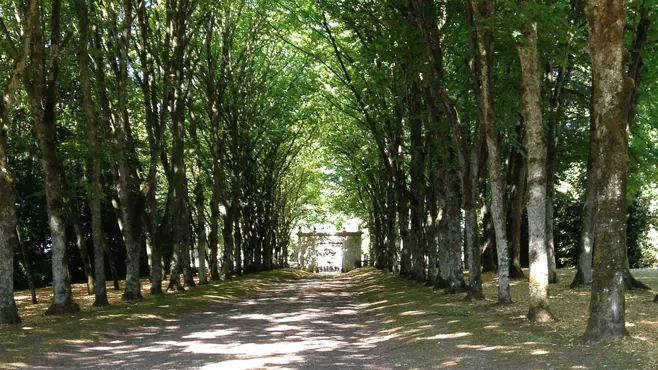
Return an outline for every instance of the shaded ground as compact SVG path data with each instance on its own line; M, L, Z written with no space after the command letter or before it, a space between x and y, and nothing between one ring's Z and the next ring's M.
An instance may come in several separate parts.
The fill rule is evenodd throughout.
M453 367L479 369L516 368L520 369L655 368L658 305L645 305L653 295L649 292L630 293L628 303L629 330L634 337L621 343L584 345L578 341L588 298L587 292L566 290L571 271L561 271L561 284L552 287L555 312L562 320L556 324L532 327L523 317L526 309L527 281L515 281L512 292L517 302L509 307L495 307L495 278L486 275L485 291L490 301L465 303L460 295L447 296L401 278L367 268L345 275L311 275L289 270L267 273L195 289L185 294L148 299L136 305L127 305L55 319L26 315L24 328L0 329L0 368L48 369L52 368L147 369L250 369L254 368L287 369L305 368L314 369L352 368L365 369L416 368L420 369ZM654 286L655 271L635 273Z
M45 351L33 354L24 364L31 369L62 368L171 369L195 368L212 369L290 368L306 367L314 369L353 368L393 368L385 353L396 343L380 335L375 321L369 320L363 310L370 305L357 299L358 280L353 277L334 275L320 275L297 281L274 282L269 288L240 299L222 303L180 317L162 320L154 325L142 326L129 329L124 333L107 336L94 342L70 343L56 351Z

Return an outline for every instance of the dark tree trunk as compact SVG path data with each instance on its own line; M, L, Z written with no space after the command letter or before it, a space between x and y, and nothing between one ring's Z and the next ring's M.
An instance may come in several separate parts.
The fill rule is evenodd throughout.
M77 0L75 4L79 26L79 51L78 55L80 79L80 86L82 91L84 112L87 129L87 134L90 156L88 160L90 188L89 195L89 205L91 213L93 246L94 244L95 296L94 306L99 307L109 305L106 290L104 248L106 242L102 227L101 204L102 199L101 188L101 151L98 125L94 113L94 106L91 89L88 46L90 41L89 32L89 22L87 6L85 0ZM74 222L79 228L79 223ZM86 248L83 242L82 247ZM88 279L88 284L92 283Z
M61 4L60 0L55 0L52 4L51 24L50 55L51 59L48 83L44 75L45 47L41 27L35 27L32 36L34 44L32 49L31 78L28 89L38 146L41 154L41 162L44 174L44 182L52 244L53 302L45 314L51 315L79 311L79 306L73 301L68 268L66 228L67 224L66 212L62 182L63 172L56 145L56 118L57 84L59 73L60 18Z
M441 202L443 216L439 223L439 268L437 281L434 288L437 289L444 289L446 293L451 294L459 293L467 291L467 286L463 278L463 274L461 256L461 240L460 213L457 178L452 171L446 170L443 174L443 178L441 182L443 199ZM445 169L450 168L445 165Z
M32 265L31 259L28 252L27 246L22 242L19 229L17 226L16 231L16 238L20 248L23 258L23 262L25 267L25 271L27 276L29 288L31 293L31 301L33 305L38 303L36 292L36 286L34 273Z
M243 276L242 253L242 238L240 220L241 210L239 197L235 197L234 200L235 207L233 211L233 220L230 222L233 222L234 242L233 248L235 265L234 273L238 276Z
M588 156L587 175L585 187L585 199L582 213L581 230L579 240L579 253L577 271L574 279L571 284L571 288L592 284L592 260L594 240L594 217L596 209L596 187L594 170L598 152L597 145L596 131L594 126L593 109L590 107L591 115L589 134L589 147Z
M233 233L233 215L234 209L233 205L226 204L226 213L223 218L223 234L224 248L222 270L225 280L231 279L235 272Z
M512 303L509 281L509 263L508 244L505 221L504 206L504 186L501 171L500 154L500 144L496 126L492 80L493 54L493 30L490 26L485 29L483 17L489 19L495 16L495 6L489 1L485 1L480 10L476 0L470 0L477 38L481 84L480 88L481 100L478 108L482 110L482 116L484 120L486 142L488 153L488 168L491 190L491 208L497 248L498 266L498 302L503 305Z
M482 251L482 256L483 272L490 272L497 271L496 254L496 246L495 233L491 216L486 200L486 183L483 178L480 184L481 190L480 198L481 206L480 210L483 228L482 237L480 243Z
M628 114L633 82L625 73L623 38L626 21L627 1L589 0L586 8L589 33L588 49L592 60L593 101L594 123L597 146L596 157L593 168L596 180L596 206L594 238L594 269L589 321L584 337L590 340L612 340L629 336L625 326L625 293L624 278L626 255L626 231L627 145L628 136L627 132Z
M15 302L13 288L14 266L14 252L18 243L17 232L16 192L13 179L8 167L7 148L8 130L10 119L10 113L15 93L19 87L27 66L28 54L35 28L40 28L38 5L38 0L30 0L26 7L24 18L22 45L23 53L15 57L16 68L12 71L8 81L2 90L3 97L0 101L0 324L17 324L21 322ZM33 293L33 304L36 299Z
M414 248L411 252L412 264L411 277L420 282L425 282L426 280L424 261L423 232L423 221L425 218L425 180L424 165L423 140L423 124L421 118L421 100L419 88L415 83L411 88L408 99L410 119L409 118L411 141L411 166L410 170L411 178L411 196L410 200L411 206L411 220L410 237L413 241L412 244Z
M521 265L521 236L523 216L523 211L525 207L526 195L527 194L526 187L527 169L525 155L513 148L510 154L510 162L509 169L507 205L508 225L508 230L512 240L510 251L510 278L525 278ZM520 124L516 129L520 137L524 134Z

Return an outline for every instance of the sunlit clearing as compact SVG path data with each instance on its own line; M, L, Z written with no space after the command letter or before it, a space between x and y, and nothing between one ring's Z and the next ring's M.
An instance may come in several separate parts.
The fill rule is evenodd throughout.
M544 355L549 354L549 352L545 350L538 349L531 352L531 355Z

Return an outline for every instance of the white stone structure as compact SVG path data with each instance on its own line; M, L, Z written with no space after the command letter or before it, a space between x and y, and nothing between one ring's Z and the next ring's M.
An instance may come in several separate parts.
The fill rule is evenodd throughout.
M335 271L347 272L357 267L361 262L361 251L362 231L352 232L343 231L339 232L301 232L301 229L298 233L298 247L299 252L298 259L301 268L307 271L313 272L326 271Z

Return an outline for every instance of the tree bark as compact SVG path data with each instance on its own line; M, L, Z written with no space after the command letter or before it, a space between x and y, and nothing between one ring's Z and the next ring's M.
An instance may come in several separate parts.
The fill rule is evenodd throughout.
M509 257L507 248L508 244L506 230L504 208L504 189L501 172L500 153L500 146L494 113L492 83L493 42L492 29L487 30L486 36L482 18L483 14L478 8L477 0L469 0L472 9L477 37L477 43L480 59L481 93L481 107L484 120L486 141L488 152L488 165L491 190L491 209L496 238L498 265L498 303L503 304L512 304L509 282ZM495 11L493 5L486 2L484 8L487 17L492 17Z
M436 289L444 289L446 293L451 294L466 292L467 286L463 278L461 244L460 212L457 179L451 171L444 171L443 178L441 182L444 190L443 192L442 208L439 213L443 216L439 222L439 268L437 281L434 287Z
M408 100L410 118L409 121L410 126L411 162L410 170L411 184L411 211L410 238L413 239L412 262L411 277L420 282L426 281L424 261L423 234L423 221L425 217L425 183L423 141L423 124L420 116L422 107L420 106L421 100L419 87L415 82L410 89Z
M524 143L528 159L528 188L529 196L527 204L529 235L529 292L530 296L528 318L534 322L544 322L553 321L554 317L550 310L548 301L549 267L547 260L546 227L546 163L547 149L543 131L543 124L540 83L538 66L537 37L537 22L521 26L521 31L525 39L522 44L517 42L517 48L521 65L521 112L525 123Z
M594 172L596 180L596 198L597 210L595 215L594 248L594 268L590 314L584 338L597 341L619 339L629 335L625 327L625 294L624 279L626 251L626 213L628 114L633 82L624 72L625 64L623 38L626 21L627 2L611 0L588 0L586 10L589 33L588 49L592 62L593 104L594 120L597 142L597 159L594 164Z
M575 277L571 284L571 288L592 284L592 260L594 240L594 217L596 210L596 191L597 187L595 181L595 164L598 152L596 132L594 120L594 111L590 107L591 115L589 133L589 143L588 156L587 175L585 186L585 199L583 207L581 223L581 229L579 241L579 254L577 270Z
M508 229L512 239L510 251L510 278L525 278L520 262L521 248L521 237L523 214L527 191L527 168L525 156L513 147L510 154L510 163L508 171L508 194L507 201ZM520 123L516 128L519 136L523 136L523 130Z
M73 300L68 269L66 228L67 224L66 212L62 182L63 172L56 146L56 118L57 84L59 73L59 53L61 1L55 0L52 4L51 15L50 64L48 82L45 76L45 46L40 25L33 28L32 36L33 42L31 66L31 79L28 83L28 92L34 123L38 147L41 153L41 162L44 174L44 182L52 246L53 302L45 314L50 315L79 311L79 306Z
M197 242L198 264L197 271L199 278L199 285L208 284L206 268L206 247L205 212L205 202L203 184L203 180L201 174L202 162L200 150L200 143L197 136L197 129L194 113L190 107L191 122L190 135L195 147L196 156L195 161L195 167L194 172L196 185L194 190L195 200L195 205L197 216L196 232L197 236Z
M117 191L120 203L124 238L126 249L126 282L122 299L128 301L142 300L140 276L140 254L142 246L142 228L140 212L145 201L139 190L140 181L138 171L138 160L135 150L127 107L128 99L127 83L128 79L128 58L133 18L133 0L123 0L122 28L117 47L118 53L118 66L116 66L116 92L118 99L115 131L116 129L115 148L118 159L117 167L118 173ZM110 21L115 22L116 18Z
M101 154L98 126L94 113L90 79L88 44L90 40L89 31L88 9L85 0L76 0L75 5L79 27L79 51L78 55L80 82L83 99L83 108L86 122L89 153L88 166L90 186L89 203L92 225L92 235L94 247L95 292L95 300L93 304L96 307L105 306L109 304L106 291L104 254L105 236L102 229L101 202Z
M22 241L20 232L18 226L16 229L16 238L22 253L25 269L31 294L31 299L33 305L38 303L36 292L36 285L34 273L30 256L29 255L27 247Z
M234 210L232 205L225 205L226 213L223 218L223 230L222 228L224 245L222 271L225 280L231 279L235 272L234 257L233 248L234 250L233 235L233 214Z
M66 209L68 224L70 224L73 228L76 239L76 244L78 251L79 251L83 266L83 270L87 279L87 293L90 295L95 293L95 288L94 273L92 268L90 259L81 222L78 213L78 208L75 204L66 179L64 176L62 182L63 191L66 195L64 199L66 205Z
M9 170L7 148L8 131L10 126L10 113L15 93L19 87L27 66L27 62L32 38L35 33L34 29L40 27L38 5L38 0L30 0L26 5L26 12L24 16L23 35L21 42L22 48L22 53L16 56L15 61L16 65L4 87L0 101L0 324L17 324L21 322L15 302L13 289L14 269L14 252L18 243L17 234L16 192L14 184L15 180ZM33 294L33 304L35 299Z

